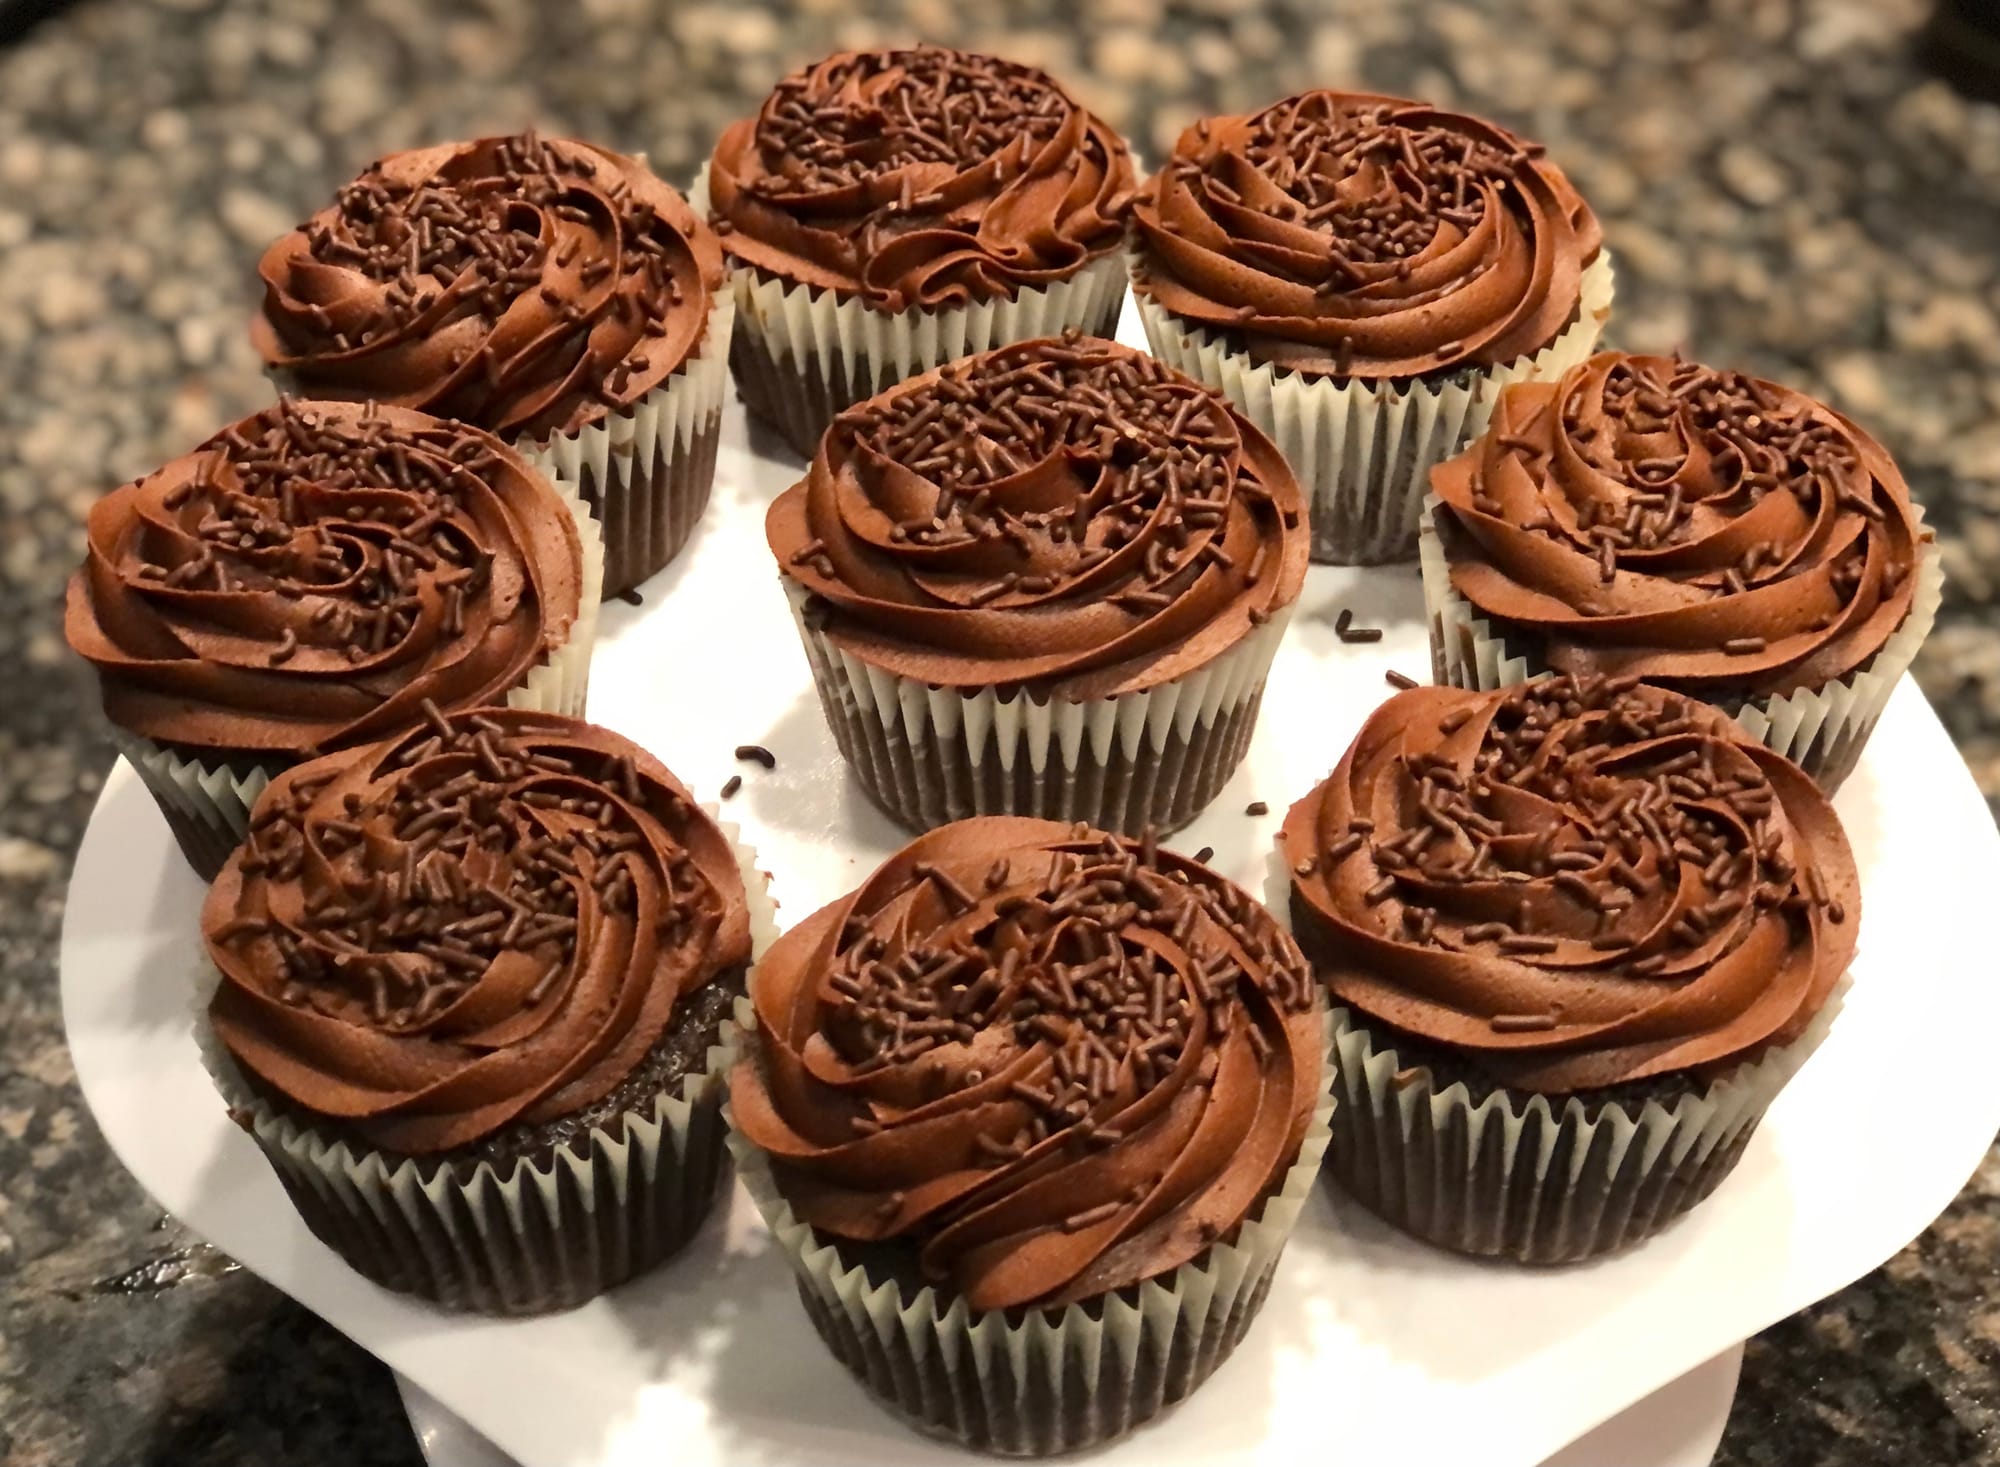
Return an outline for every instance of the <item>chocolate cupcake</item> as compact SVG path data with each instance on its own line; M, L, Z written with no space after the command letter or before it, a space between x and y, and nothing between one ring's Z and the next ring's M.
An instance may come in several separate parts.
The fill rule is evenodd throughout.
M594 637L603 551L583 504L489 434L417 412L381 406L282 401L151 474L107 494L89 511L86 561L68 584L65 629L71 647L97 668L106 715L196 870L209 879L246 831L250 808L272 774L317 755L370 743L412 727L426 701L448 710L491 703L581 713Z
M974 814L1023 814L1088 822L1130 833L1185 824L1214 796L1247 751L1268 670L1307 569L1307 537L1297 485L1273 446L1218 396L1143 355L1107 341L1072 337L1023 343L943 366L844 413L825 437L806 477L772 504L766 529L798 617L820 696L841 751L870 795L895 818L918 830Z
M314 1233L369 1279L452 1307L512 1315L570 1307L666 1258L698 1230L715 1191L722 1154L721 1097L754 928L768 935L768 903L753 861L650 754L611 732L556 714L494 708L430 718L403 738L321 759L279 775L257 804L251 836L212 886L201 931L219 980L198 1033L220 1089Z
M1510 382L1555 376L1588 354L1612 305L1612 274L1595 217L1542 148L1486 121L1402 99L1314 90L1246 116L1206 119L1183 133L1168 164L1143 187L1134 205L1133 290L1155 355L1225 393L1277 443L1310 498L1315 559L1373 564L1412 556L1428 470L1483 430L1498 390Z
M1678 359L1601 353L1552 382L1519 385L1503 394L1489 434L1432 476L1437 497L1424 532L1423 565L1438 679L1463 686L1500 687L1549 671L1636 676L1717 705L1832 790L1853 770L1867 737L1932 624L1943 592L1940 556L1902 477L1880 444L1847 418L1793 389Z
M923 835L846 896L780 938L752 976L755 1028L730 1079L730 1144L743 1179L792 1265L810 1318L832 1350L878 1398L922 1429L984 1450L1030 1456L1075 1450L1124 1433L1193 1391L1237 1344L1257 1314L1328 1134L1325 1015L1304 960L1267 911L1206 867L1140 842L1042 820L984 817Z
M1735 1165L1767 1106L1832 1023L1833 995L1854 953L1862 909L1855 861L1828 799L1799 769L1702 703L1634 680L1559 676L1501 693L1425 687L1396 695L1372 716L1331 777L1289 812L1271 899L1287 899L1296 938L1335 1000L1338 1085L1328 1172L1375 1213L1416 1236L1461 1252L1553 1264L1599 1255L1647 1237L1709 1195Z
M723 132L706 177L708 209L730 261L742 322L731 359L746 405L805 457L838 411L947 360L1074 327L1114 335L1125 292L1120 250L1134 177L1125 142L1040 70L981 55L922 47L834 56L783 79L758 112Z
M706 506L713 476L734 307L715 238L682 197L635 159L587 144L526 135L433 146L386 157L339 191L334 202L268 248L259 266L266 297L252 338L280 382L317 397L377 400L455 418L495 433L576 488L603 526L606 595L628 590L664 566L683 547Z

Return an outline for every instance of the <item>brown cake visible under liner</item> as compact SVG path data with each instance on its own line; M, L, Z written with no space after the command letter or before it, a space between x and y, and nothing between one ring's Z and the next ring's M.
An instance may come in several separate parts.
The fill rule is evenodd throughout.
M622 1140L628 1116L650 1116L655 1097L677 1094L687 1076L699 1073L746 983L743 968L719 976L685 1002L685 1012L627 1080L590 1107L540 1127L511 1127L482 1140L452 1163L463 1177L485 1162L504 1180L520 1161L557 1177L554 1216L544 1212L538 1187L522 1189L524 1231L504 1222L482 1227L470 1217L458 1219L457 1240L446 1235L428 1213L383 1212L324 1191L318 1170L293 1166L282 1150L266 1148L267 1157L310 1230L358 1271L386 1288L427 1298L446 1307L509 1316L565 1310L649 1269L688 1244L706 1218L721 1175L725 1131L718 1103L695 1104L685 1150L676 1158L663 1154L653 1176L634 1168L621 1199L609 1167L594 1167L595 1193L587 1198L558 1154L589 1157L593 1129ZM496 1184L473 1194L478 1208L505 1209ZM420 1176L434 1177L442 1161L418 1158ZM379 1152L392 1169L406 1159ZM316 1131L327 1123L302 1116Z
M1107 762L1101 762L1085 740L1073 767L1062 763L1056 747L1039 775L1032 766L1026 736L1020 737L1011 771L1000 760L997 728L974 763L962 739L930 740L913 747L900 718L885 726L876 710L861 709L843 694L842 684L815 671L820 700L842 754L873 801L911 830L923 830L978 814L1009 814L1088 822L1097 828L1137 836L1149 824L1163 834L1187 824L1215 797L1247 753L1262 695L1262 688L1209 723L1197 723L1190 738L1173 728L1162 750L1143 739L1137 757L1129 757L1115 740ZM1190 763L1200 772L1183 784Z
M157 781L148 775L146 760L152 753L140 741L117 738L121 750L152 794L187 862L204 883L211 883L247 833L219 820L220 810L205 802L201 808L190 808L176 783L162 775ZM205 768L222 769L240 783L248 780L259 768L269 778L285 767L281 764L259 765L250 760L220 761L212 750L168 751L180 759L199 761Z
M603 595L607 600L642 583L667 565L689 541L710 500L722 420L719 411L697 428L691 441L683 448L668 434L661 434L647 463L639 465L636 454L611 449L612 468L602 483L589 461L580 466L578 492L600 524L604 545Z
M1452 1107L1441 1128L1422 1126L1406 1130L1395 1113L1380 1116L1369 1106L1362 1077L1341 1074L1325 1174L1372 1212L1413 1236L1457 1252L1547 1266L1608 1254L1651 1235L1710 1195L1736 1164L1762 1116L1757 1114L1706 1153L1693 1146L1677 1164L1647 1166L1644 1147L1628 1147L1616 1168L1603 1151L1614 1135L1602 1126L1574 1181L1573 1135L1559 1139L1540 1173L1521 1167L1509 1186L1502 1130L1489 1122L1474 1153L1468 1109ZM1431 1045L1405 1055L1406 1041L1369 1030L1380 1046L1393 1049L1403 1072L1428 1071L1434 1093L1464 1082L1475 1099L1489 1087L1470 1065L1454 1065ZM1706 1087L1691 1076L1673 1076L1616 1088L1634 1115L1643 1101L1624 1092L1641 1092L1669 1109L1677 1095L1698 1094ZM1528 1109L1512 1152L1536 1152L1545 1123L1539 1109ZM1548 1097L1557 1123L1566 1105L1579 1102L1594 1113L1613 1101L1588 1095Z
M811 459L823 433L838 413L891 387L903 377L892 364L869 364L836 356L833 376L823 371L815 355L797 363L774 351L758 331L746 327L733 332L729 363L745 406L753 417L773 430L801 457ZM1086 334L1107 337L1114 335L1123 301L1122 289L1109 303L1098 321L1078 323Z
M879 1336L854 1330L845 1316L826 1309L802 1281L797 1290L808 1315L832 1353L867 1385L871 1393L918 1430L1002 1456L1051 1456L1118 1437L1190 1395L1237 1346L1264 1305L1272 1274L1267 1271L1204 1336L1176 1330L1161 1352L1143 1353L1132 1380L1084 1382L1070 1359L1062 1381L1053 1386L1041 1372L1017 1373L1007 1352L996 1351L984 1377L971 1370L953 1373L935 1350L916 1348L900 1333L887 1348Z

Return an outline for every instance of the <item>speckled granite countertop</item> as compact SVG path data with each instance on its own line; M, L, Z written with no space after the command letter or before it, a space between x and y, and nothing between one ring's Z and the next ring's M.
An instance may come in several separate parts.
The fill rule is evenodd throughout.
M54 952L69 861L110 756L88 685L67 663L55 612L89 499L266 398L242 330L256 251L370 157L411 143L537 124L648 152L666 177L687 177L721 123L749 109L782 68L833 47L921 37L971 44L1048 66L1155 156L1198 111L1241 110L1311 83L1348 83L1460 102L1547 141L1603 215L1621 270L1618 339L1637 348L1681 346L1828 392L1895 450L1943 533L1953 587L1919 671L1988 793L2000 791L2000 310L2000 110L1964 102L1911 60L1922 0L1742 0L1727 6L1563 0L1406 4L1343 0L1017 0L968 25L954 0L496 0L420 6L397 0L84 0L0 54L0 1211L0 1460L8 1466L415 1464L387 1371L311 1316L178 1233L113 1162L84 1110L60 1032ZM2000 1461L2000 1162L1989 1161L1941 1221L1884 1269L1752 1342L1724 1464Z

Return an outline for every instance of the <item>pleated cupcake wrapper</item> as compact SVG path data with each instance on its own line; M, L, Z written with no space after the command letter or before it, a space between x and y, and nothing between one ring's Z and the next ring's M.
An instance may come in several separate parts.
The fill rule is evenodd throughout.
M115 741L159 805L188 861L204 880L212 880L233 850L247 836L251 811L272 777L290 765L287 761L195 759L128 731L114 730ZM508 706L583 716L598 619L605 549L596 522L572 486L552 480L554 490L576 521L581 549L578 613L563 644L550 652L505 699Z
M1136 254L1128 260L1136 282L1133 293L1154 356L1222 393L1274 441L1308 495L1314 560L1345 564L1370 564L1409 559L1414 554L1420 508L1433 466L1454 455L1486 429L1501 389L1516 382L1557 377L1591 354L1612 308L1615 270L1606 251L1583 271L1577 319L1544 350L1463 381L1390 383L1311 376L1264 365L1229 343L1226 335L1175 315L1158 304L1140 282L1144 269Z
M1015 814L1076 821L1135 835L1146 823L1167 831L1189 822L1216 794L1247 751L1265 681L1293 608L1285 607L1205 666L1153 689L1080 702L1053 697L1041 702L1019 690L941 688L879 669L837 646L807 612L808 593L787 577L786 586L822 703L841 752L877 804L917 831L978 814Z
M730 269L730 285L741 315L735 369L748 406L774 424L795 450L809 458L830 418L846 407L948 361L1016 342L1057 334L1070 327L1109 336L1115 330L1125 291L1125 267L1116 249L1048 286L1018 290L1012 297L939 310L879 311L852 297L783 280L743 266ZM709 213L708 166L704 165L688 191L689 204L705 219Z
M147 739L113 727L113 740L155 801L185 859L205 883L213 880L231 853L247 834L251 809L281 765L206 763L192 760Z
M727 286L712 297L706 327L693 352L677 371L632 405L570 433L538 441L521 438L514 445L519 452L588 501L601 524L606 560L605 595L625 591L659 570L684 546L705 511L711 491L721 414L729 382L729 349L737 307Z
M867 305L859 298L796 284L738 266L730 272L745 331L763 338L774 354L797 365L815 364L824 376L900 381L946 362L1015 342L1056 335L1069 326L1096 328L1122 300L1126 275L1119 255L1113 251L1080 267L1072 276L1043 287L1023 289L1011 297L940 310L910 310L890 315Z
M1550 1096L1498 1086L1476 1102L1464 1082L1441 1083L1425 1066L1404 1067L1390 1038L1371 1033L1364 1016L1337 1003L1332 1010L1336 1105L1327 1174L1384 1220L1430 1243L1461 1253L1539 1264L1572 1262L1612 1252L1647 1238L1710 1194L1733 1167L1771 1102L1831 1029L1850 982L1844 974L1798 1038L1767 1050L1668 1102L1599 1102L1593 1112L1574 1096ZM1265 905L1289 922L1292 876L1280 852L1269 861Z
M387 1288L427 1298L446 1307L496 1315L525 1315L573 1307L661 1262L695 1235L710 1209L721 1174L725 1135L721 1109L738 1046L737 1019L726 1020L701 1069L644 1108L624 1113L616 1131L593 1127L580 1155L574 1145L559 1147L547 1162L439 1164L385 1154L322 1130L280 1109L251 1087L208 1021L207 1008L220 974L203 962L192 1024L205 1068L315 1234L361 1273ZM732 844L743 874L755 957L777 937L775 908L755 854L712 806L703 806Z
M1837 681L1783 695L1710 697L1706 700L1730 714L1750 737L1795 761L1827 791L1836 790L1858 764L1861 752L1895 688L1933 626L1942 598L1945 571L1935 540L1922 540L1911 607L1903 622L1865 666ZM1426 496L1420 540L1420 558L1436 682L1486 691L1521 684L1550 672L1526 637L1508 639L1504 626L1482 615L1452 587L1439 518L1443 506L1436 495ZM1915 515L1921 533L1924 515L1919 505Z
M980 1311L928 1284L907 1298L901 1283L877 1280L796 1215L781 1193L767 1156L732 1128L728 1141L739 1175L792 1268L806 1310L832 1351L883 1403L922 1430L1005 1456L1046 1456L1082 1448L1122 1435L1193 1392L1240 1341L1262 1304L1283 1248L1313 1187L1329 1138L1335 1099L1324 1088L1296 1159L1276 1189L1228 1242L1218 1242L1199 1258L1155 1279L1098 1298L1049 1309ZM754 1013L747 999L737 1009L745 1034L755 1035ZM1330 1048L1334 1030L1326 1014L1323 1032Z

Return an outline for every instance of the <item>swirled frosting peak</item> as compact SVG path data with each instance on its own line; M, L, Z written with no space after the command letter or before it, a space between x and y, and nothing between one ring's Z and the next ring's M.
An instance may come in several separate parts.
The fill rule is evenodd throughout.
M1045 821L1006 817L969 820L932 831L891 859L853 894L816 914L773 946L752 981L761 1042L731 1077L735 1124L772 1158L784 1196L806 1222L839 1238L908 1244L929 1278L950 1283L975 1309L1064 1304L1155 1277L1192 1259L1243 1223L1294 1162L1320 1087L1321 1041L1311 978L1291 941L1252 899L1202 866L1139 842Z
M1634 673L1654 682L1697 691L1718 686L1776 695L1846 677L1878 652L1912 609L1921 536L1906 484L1883 448L1856 424L1799 391L1680 359L1600 353L1555 381L1504 390L1488 432L1460 457L1433 470L1433 487L1447 507L1445 544L1454 590L1513 634L1541 642L1549 665L1576 673Z
M873 666L943 686L1061 682L1065 696L1088 699L1155 686L1207 663L1298 597L1309 546L1297 483L1269 441L1217 395L1144 355L1106 341L1074 336L1023 343L945 365L846 412L830 428L804 480L776 500L767 518L768 539L786 574L813 595L834 641Z
M107 717L128 731L177 748L296 758L385 737L414 723L425 698L449 709L500 701L570 635L583 595L579 528L548 481L488 433L411 411L361 404L284 401L223 431L209 444L99 499L88 515L86 560L69 585L65 625L70 645L97 667Z
M1403 378L1457 367L1503 364L1542 350L1567 328L1580 308L1582 271L1598 254L1602 237L1595 217L1542 149L1489 122L1403 99L1320 90L1289 98L1256 114L1203 120L1182 135L1168 164L1140 191L1133 213L1143 266L1138 287L1175 315L1240 338L1258 360L1308 373L1363 378Z
M203 908L203 938L222 979L209 1013L220 1040L262 1088L395 1154L433 1154L468 1146L506 1127L559 1121L598 1101L634 1073L666 1035L680 1001L751 955L741 870L728 840L670 773L638 747L603 729L554 714L491 708L446 718L431 707L424 727L398 741L301 765L275 779L256 807L248 843L226 864Z
M976 54L924 46L908 50L838 54L783 79L755 116L732 125L718 141L709 176L711 211L731 258L782 279L857 297L884 312L957 307L1051 284L1120 246L1134 177L1125 142L1039 70Z
M1395 696L1371 717L1331 777L1292 808L1282 832L1297 939L1336 998L1373 1022L1453 1052L1504 1084L1555 1094L1736 1062L1800 1034L1853 958L1861 912L1855 860L1829 802L1804 773L1701 702L1624 679L1558 677L1500 693L1424 687Z
M586 144L521 135L416 149L383 159L340 190L333 204L269 246L259 266L266 297L252 335L266 361L311 396L371 399L431 411L511 437L568 433L632 405L678 370L700 342L722 274L721 248L684 199L634 159Z

